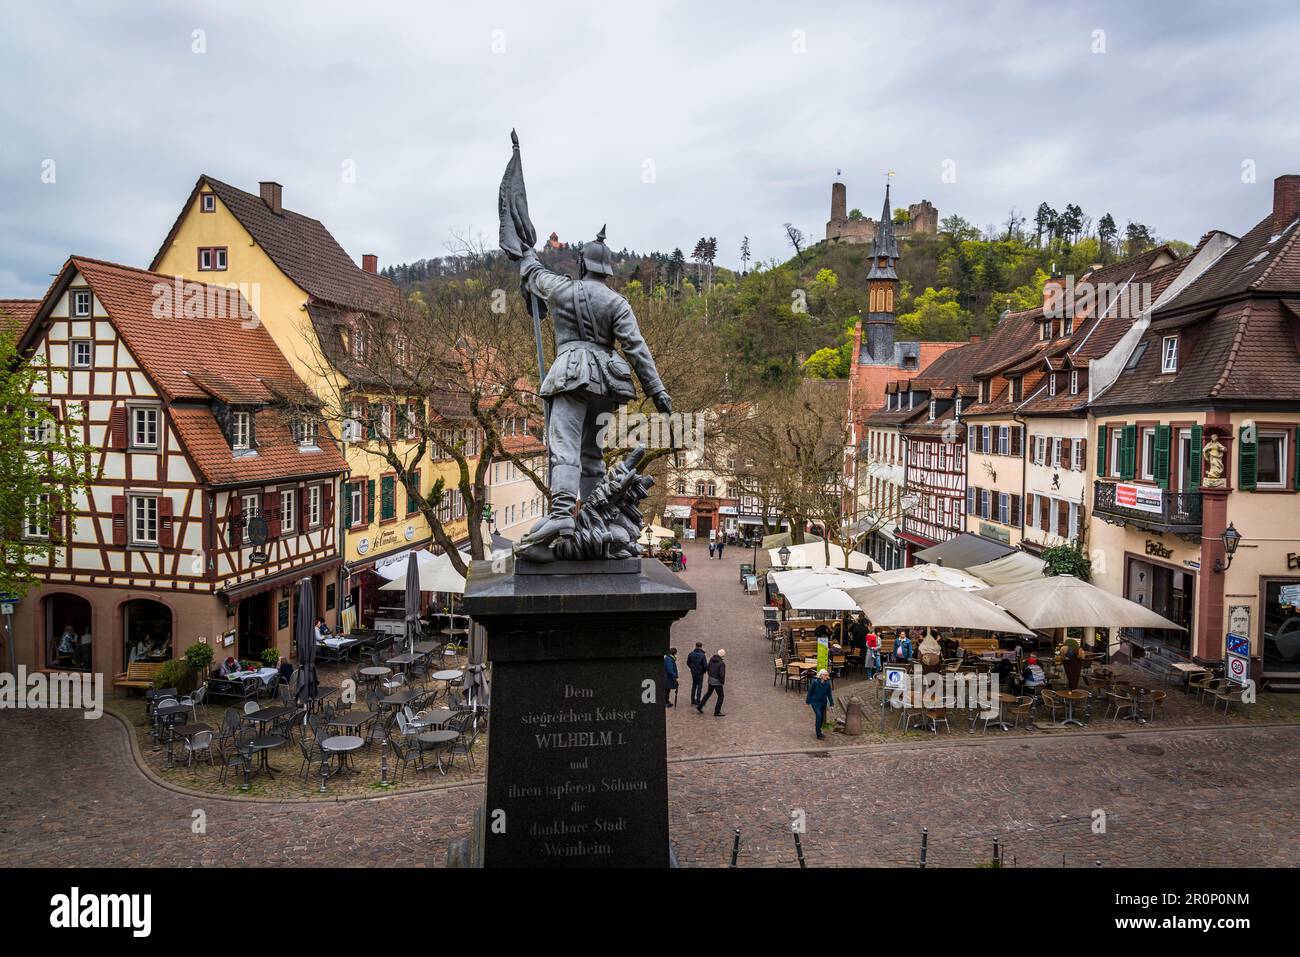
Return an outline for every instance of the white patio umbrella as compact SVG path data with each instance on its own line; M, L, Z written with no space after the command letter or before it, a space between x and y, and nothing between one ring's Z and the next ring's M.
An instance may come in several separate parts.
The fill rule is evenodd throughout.
M638 540L639 544L648 546L662 542L676 537L676 533L673 530L657 525L652 524L645 527L642 531Z
M965 591L976 591L988 588L987 582L967 572L959 569L927 564L871 573L869 584L884 585L926 579L932 579Z
M411 553L417 558L420 591L464 594L465 578L456 571L447 555L443 554L436 555L422 551ZM406 585L404 575L406 567L403 562L395 571L396 576L379 590L404 590ZM461 553L461 558L467 562L471 559L465 553ZM388 567L380 572L387 577Z
M795 547L792 540L792 533L787 530L763 536L760 547L765 550L778 549L783 546ZM805 543L819 543L824 540L818 536L805 534Z
M851 589L846 592L866 614L873 624L896 627L955 628L1032 635L1030 630L994 604L972 592L960 590L935 578L921 578L913 581Z
M802 611L856 611L860 606L844 591L836 588L821 586L792 595L786 594L787 603L794 609Z
M815 542L808 542L801 545L789 546L788 562L784 567L781 562L779 548L769 549L770 560L773 568L828 568L827 555L828 546L820 540ZM858 551L845 551L842 546L831 544L829 548L830 558L829 567L843 568L870 572L880 567L868 556Z
M769 577L782 593L802 591L814 587L827 587L843 589L867 586L875 583L872 579L864 575L828 567L820 568L801 568L790 570L769 572Z
M1042 630L1065 628L1118 628L1125 627L1186 630L1180 626L1142 605L1109 592L1074 576L1060 575L995 586L975 593L1005 608L1031 628Z

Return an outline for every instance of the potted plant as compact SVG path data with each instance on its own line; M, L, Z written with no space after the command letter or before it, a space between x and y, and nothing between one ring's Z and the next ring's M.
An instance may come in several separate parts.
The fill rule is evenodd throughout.
M187 648L184 655L185 662L193 671L197 677L207 675L214 659L215 653L213 647L206 643L196 643Z
M273 647L268 647L261 652L261 659L264 666L270 668L276 668L279 663L280 655L278 649Z

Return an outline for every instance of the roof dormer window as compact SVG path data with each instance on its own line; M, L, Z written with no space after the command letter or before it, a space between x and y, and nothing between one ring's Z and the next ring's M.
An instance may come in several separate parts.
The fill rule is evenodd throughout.
M937 411L937 402L935 399L931 399L929 403L929 421L933 422L935 420Z
M237 411L232 413L230 421L230 433L232 449L236 451L246 451L252 448L252 413L248 411Z
M1062 320L1061 332L1063 336L1072 336L1074 329L1073 317L1067 317Z
M1070 395L1077 395L1079 391L1079 371L1076 369L1070 371Z
M206 213L211 213L216 211L216 201L215 194L210 192L205 192L201 194L201 212Z
M1057 378L1055 373L1051 373L1048 378L1048 388L1049 396L1055 396L1057 392Z
M1010 399L1014 402L1018 402L1022 400L1023 386L1023 377L1017 376L1010 380Z
M1162 343L1162 357L1161 370L1162 374L1175 373L1178 369L1178 335L1164 336Z

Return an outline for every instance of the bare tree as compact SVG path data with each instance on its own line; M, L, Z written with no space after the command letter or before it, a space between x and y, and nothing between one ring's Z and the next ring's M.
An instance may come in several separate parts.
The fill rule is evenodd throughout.
M784 225L788 241L795 251L800 263L804 262L803 248L805 243L805 239L804 232L787 221Z

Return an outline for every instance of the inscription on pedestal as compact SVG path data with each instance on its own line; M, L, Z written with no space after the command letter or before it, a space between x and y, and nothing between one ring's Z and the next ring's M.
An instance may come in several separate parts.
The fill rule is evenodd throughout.
M498 664L495 675L485 845L488 863L526 863L543 866L664 865L669 850L661 837L667 831L665 723L660 657L605 660L600 662L559 661ZM492 775L492 768L508 769L505 774Z

